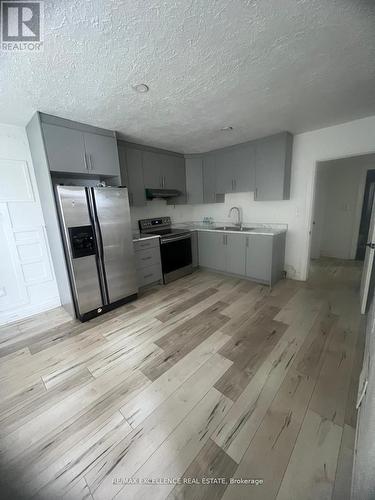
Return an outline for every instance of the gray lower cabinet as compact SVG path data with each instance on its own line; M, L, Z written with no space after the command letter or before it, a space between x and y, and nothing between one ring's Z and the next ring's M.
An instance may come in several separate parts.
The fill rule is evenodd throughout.
M271 280L272 262L272 246L273 240L272 236L256 235L246 236L246 276L254 280L267 282Z
M43 122L42 128L49 167L51 171L73 173L88 173L88 161L86 155L82 131L50 124Z
M197 268L199 264L198 247L198 235L197 231L192 231L191 234L192 257L192 267Z
M142 151L134 148L124 147L120 142L118 146L120 163L121 181L128 189L129 195L129 202L131 206L142 206L146 205L146 200L143 176L142 163Z
M162 281L162 272L159 239L157 238L147 240L143 240L135 241L134 244L138 281L138 285L140 288L149 284Z
M91 174L97 174L105 176L119 176L120 171L117 144L115 137L107 136L91 133L83 132L84 140L89 170Z
M285 233L274 235L224 233L220 232L198 231L198 244L199 266L240 276L247 277L252 280L266 284L272 285L282 278L284 268L285 246Z
M285 245L286 234L282 233L274 236L266 235L250 235L246 236L246 276L250 279L272 285L281 279L284 271Z
M226 258L225 271L231 274L245 275L246 265L245 266L246 256L246 248L245 244L244 235L238 234L228 233L225 238L225 246Z
M224 242L225 238L225 233L198 231L198 246L199 264L201 267L205 267L217 270L225 270L225 246Z
M230 233L208 232L200 231L198 234L198 242L199 264L200 266L226 272L232 274L245 275L245 252L246 252L244 236Z
M255 172L255 182L256 188L254 197L256 201L272 201L290 199L290 193L291 163L292 153L293 137L289 132L284 132L263 139L257 140L256 144L255 163L256 167Z

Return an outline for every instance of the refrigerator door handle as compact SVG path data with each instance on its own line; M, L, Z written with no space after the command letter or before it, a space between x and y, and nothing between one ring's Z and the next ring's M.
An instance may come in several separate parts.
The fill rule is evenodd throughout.
M104 267L104 252L102 235L97 213L95 201L95 197L93 188L87 188L89 196L88 195L90 213L92 214L92 217L97 245L98 261L98 267L100 280L102 289L103 299L104 304L107 305L109 304L109 298L107 282Z

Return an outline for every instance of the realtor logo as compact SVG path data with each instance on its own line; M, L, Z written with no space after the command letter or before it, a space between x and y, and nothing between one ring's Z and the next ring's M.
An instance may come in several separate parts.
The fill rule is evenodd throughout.
M39 52L43 50L43 32L44 10L44 3L41 1L21 1L15 0L5 1L1 0L1 50L5 51L28 52Z

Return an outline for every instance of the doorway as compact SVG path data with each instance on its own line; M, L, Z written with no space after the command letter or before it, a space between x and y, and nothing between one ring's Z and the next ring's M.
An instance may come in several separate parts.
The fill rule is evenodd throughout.
M364 261L366 250L366 245L368 237L369 228L370 224L371 214L374 198L375 190L375 170L367 170L366 182L361 216L358 239L356 255L356 260Z
M319 162L316 168L313 219L311 235L310 259L314 260L322 258L328 258L346 260L358 260L363 261L372 205L375 193L375 154L371 154Z

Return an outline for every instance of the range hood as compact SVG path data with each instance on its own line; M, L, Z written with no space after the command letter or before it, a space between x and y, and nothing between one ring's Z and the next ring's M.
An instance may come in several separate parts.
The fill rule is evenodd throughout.
M165 199L177 197L181 195L181 191L172 189L161 189L163 188L151 189L147 188L146 191L146 198L149 199L160 198Z

